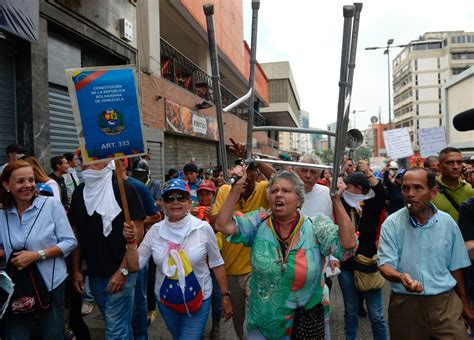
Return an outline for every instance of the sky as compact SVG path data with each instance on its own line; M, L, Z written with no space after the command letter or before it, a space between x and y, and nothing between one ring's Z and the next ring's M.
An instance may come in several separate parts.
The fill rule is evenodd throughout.
M296 84L302 110L310 112L310 126L327 129L327 124L336 121L339 84L343 23L342 7L353 2L337 0L324 1L312 0L261 0L258 15L257 62L289 61ZM366 52L365 47L386 46L388 39L394 39L393 45L401 45L417 39L425 32L462 30L474 32L474 0L434 0L399 0L395 1L377 0L362 1L363 6L360 18L357 53L350 112L353 120L352 110L365 112L355 112L356 128L363 130L370 124L370 116L377 116L380 109L382 122L388 122L388 78L387 55L383 55L384 49ZM251 0L243 0L244 22L244 36L250 46L251 36ZM403 49L393 48L389 51L391 61Z

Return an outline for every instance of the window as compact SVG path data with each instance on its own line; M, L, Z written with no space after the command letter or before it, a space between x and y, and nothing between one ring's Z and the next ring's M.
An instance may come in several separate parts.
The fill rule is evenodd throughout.
M439 119L439 125L440 127L443 126L442 123L442 119Z
M455 75L462 73L464 71L470 67L465 67L463 68L453 68L452 70L452 74Z
M419 100L419 97L418 88L415 93L415 99L418 100Z
M420 114L420 107L417 103L416 105L416 115L419 116Z
M417 70L418 70L418 62L416 58L414 61L414 69Z
M415 75L415 85L418 85L418 75Z
M439 72L438 75L438 84L441 84L441 76Z
M440 102L438 105L438 110L439 114L442 114L442 106Z
M440 59L438 56L437 61L437 68L440 69Z
M419 128L419 124L420 126L418 118L416 121L416 126L418 130Z
M452 59L455 60L469 60L474 59L474 52L458 52L456 53L452 53Z
M438 88L438 99L441 99L441 88Z

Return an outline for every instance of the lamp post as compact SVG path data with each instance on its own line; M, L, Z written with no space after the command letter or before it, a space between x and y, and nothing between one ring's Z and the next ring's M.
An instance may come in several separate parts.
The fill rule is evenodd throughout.
M356 126L356 122L355 115L357 112L366 112L366 110L354 110L352 111L353 115L353 127L355 130Z
M390 68L390 49L392 48L405 47L409 45L396 45L392 46L394 39L389 39L387 40L387 44L386 46L366 47L365 50L373 50L384 49L384 54L388 55L387 56L387 60L388 80L388 105L389 125L389 130L391 127L392 122L391 105L391 89Z

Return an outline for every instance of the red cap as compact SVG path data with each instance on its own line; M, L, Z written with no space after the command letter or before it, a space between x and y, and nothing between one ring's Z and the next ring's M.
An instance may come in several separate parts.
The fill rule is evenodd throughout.
M198 192L201 190L207 190L214 193L216 192L216 188L214 183L210 180L202 180L198 186L196 191Z

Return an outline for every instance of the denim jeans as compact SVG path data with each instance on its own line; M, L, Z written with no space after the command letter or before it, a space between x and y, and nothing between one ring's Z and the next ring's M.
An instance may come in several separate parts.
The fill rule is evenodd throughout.
M110 278L106 277L90 277L90 283L91 291L105 321L105 340L125 340L132 339L132 329L131 325L132 319L134 300L134 295L136 279L136 273L130 273L127 277L127 281L123 290L117 293L108 295L107 290L107 286Z
M42 339L64 339L65 323L65 309L64 305L65 301L65 282L63 282L51 292L51 307L46 311L39 312L41 335ZM31 338L31 325L33 320L33 316L17 316L7 313L5 320L5 325L6 339L11 340L26 340Z
M166 324L168 329L172 335L174 340L200 340L204 332L205 326L209 315L211 303L211 298L209 297L203 301L199 310L189 316L186 314L181 314L162 304L158 300L157 304L161 314Z
M90 287L90 283L89 276L85 275L84 276L84 290L83 299L82 297L83 302L92 302L94 301L94 297L92 295Z
M340 275L338 277L339 285L341 289L343 297L345 310L344 318L345 324L345 334L347 340L354 340L357 338L358 320L357 312L358 312L358 292L355 286L354 279L354 272L350 270L342 270ZM369 319L371 323L372 333L374 340L383 340L387 339L387 329L383 314L382 299L382 289L378 289L371 291L362 293L366 301Z
M216 278L211 268L212 287L213 291L212 292L211 298L212 316L212 320L215 321L219 321L222 317L222 296L220 288Z
M135 290L134 305L132 322L133 336L134 340L148 340L148 318L147 313L148 309L147 302L147 288L148 266L146 266L137 272L137 276Z

